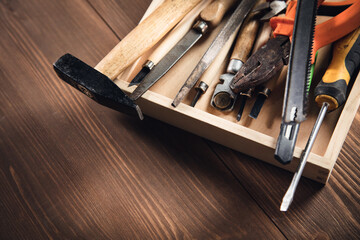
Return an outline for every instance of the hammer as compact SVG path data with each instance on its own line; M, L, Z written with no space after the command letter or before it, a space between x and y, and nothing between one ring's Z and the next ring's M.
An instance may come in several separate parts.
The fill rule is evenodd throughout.
M165 0L159 7L135 28L120 42L115 47L95 68L93 68L77 58L70 54L65 54L56 61L53 66L56 73L63 80L100 104L118 111L131 115L136 115L143 120L143 115L138 105L133 101L113 82L120 73L159 41L163 37L192 9L202 0Z

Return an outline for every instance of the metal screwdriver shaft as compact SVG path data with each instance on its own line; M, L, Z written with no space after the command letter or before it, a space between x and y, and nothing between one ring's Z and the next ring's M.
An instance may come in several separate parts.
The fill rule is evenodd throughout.
M313 146L315 140L317 136L318 132L326 114L329 105L326 101L322 106L315 124L313 128L305 148L300 159L300 162L297 170L294 175L291 183L284 197L283 198L282 203L280 209L282 211L287 211L289 207L292 202L295 192L303 171L306 164L307 159Z
M331 111L336 109L345 103L346 99L347 87L352 77L357 73L360 66L360 27L335 43L333 49L333 56L330 64L322 79L314 90L315 98L315 102L320 106L322 106L315 124L309 138L306 146L300 159L300 163L296 173L295 174L289 188L284 197L280 209L282 211L286 211L291 203L297 186L305 166L308 157L320 127L326 114L327 110Z

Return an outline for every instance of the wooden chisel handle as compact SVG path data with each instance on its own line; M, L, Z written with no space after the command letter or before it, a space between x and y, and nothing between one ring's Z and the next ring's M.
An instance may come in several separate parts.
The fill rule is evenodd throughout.
M161 43L149 57L148 59L156 65L177 43L191 28L193 25L195 20L199 15L202 10L207 6L209 5L212 0L202 0L199 4L190 11L177 25L165 38Z
M219 24L226 13L231 7L235 5L236 2L239 2L236 0L216 0L213 2L201 12L200 16L201 18L202 19L208 23L213 27L217 26Z
M168 32L190 11L202 0L165 0L163 4L156 9L153 13L130 32L121 42L117 44L103 60L102 59L95 68L96 69L113 80L127 67L153 46Z
M248 58L251 52L252 47L253 49L253 44L257 35L258 30L259 26L259 21L253 17L249 16L243 26L244 26L240 31L237 41L230 59L236 59L242 61L244 64Z

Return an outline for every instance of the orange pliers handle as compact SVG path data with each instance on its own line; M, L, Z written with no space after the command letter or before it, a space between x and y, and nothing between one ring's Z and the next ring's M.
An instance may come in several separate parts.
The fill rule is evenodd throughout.
M324 0L319 0L318 6L322 5L331 6L338 6L351 5L345 10L341 13L334 17L320 24L315 27L314 40L311 62L313 64L315 59L315 55L318 49L335 41L343 37L360 26L360 0L347 0L339 2L324 2ZM274 36L281 35L288 36L291 42L293 30L293 26L295 18L297 1L290 1L288 5L286 13L284 17L274 17L270 19L270 24L274 31Z

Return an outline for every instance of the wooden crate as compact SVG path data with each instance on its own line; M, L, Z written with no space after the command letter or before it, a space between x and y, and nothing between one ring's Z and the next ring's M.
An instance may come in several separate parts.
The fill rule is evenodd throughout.
M282 72L270 97L265 103L258 119L254 120L247 116L254 102L254 98L246 104L243 117L240 122L236 122L236 115L239 108L239 103L233 112L221 112L211 107L209 103L214 89L219 80L219 76L224 73L228 61L209 66L216 72L212 75L213 81L207 92L201 97L195 108L188 106L195 93L194 89L189 95L177 108L171 106L173 99L216 35L220 28L220 26L202 39L161 79L137 101L142 110L145 114L228 147L269 163L294 172L298 165L300 156L317 117L319 109L314 103L312 94L309 98L311 105L308 117L301 125L292 163L288 165L283 165L274 160L274 151L277 138L280 131L281 115L286 74L286 67ZM332 113L328 113L323 123L309 158L303 174L306 177L325 184L328 180L360 103L360 77L358 75L345 105ZM139 70L152 50L151 50L118 77L114 82L127 93L131 93L135 88L135 86L129 88L128 84ZM330 55L329 47L320 50L316 66L313 86L315 86L323 74L327 66ZM154 0L151 9L157 4L159 0Z

